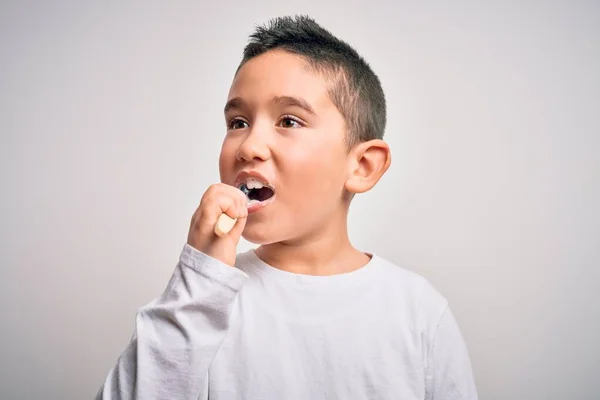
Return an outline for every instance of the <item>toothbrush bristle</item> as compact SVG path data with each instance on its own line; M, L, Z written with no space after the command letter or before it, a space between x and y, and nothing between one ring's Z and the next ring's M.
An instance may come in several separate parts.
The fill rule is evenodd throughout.
M240 186L240 190L247 196L249 195L250 191L250 190L245 183Z

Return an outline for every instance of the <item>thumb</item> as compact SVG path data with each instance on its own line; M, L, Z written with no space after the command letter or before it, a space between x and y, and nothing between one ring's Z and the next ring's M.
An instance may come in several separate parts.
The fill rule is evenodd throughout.
M242 218L238 218L234 226L231 230L228 235L232 238L236 240L236 245L239 240L245 227L247 220L247 216L246 216Z

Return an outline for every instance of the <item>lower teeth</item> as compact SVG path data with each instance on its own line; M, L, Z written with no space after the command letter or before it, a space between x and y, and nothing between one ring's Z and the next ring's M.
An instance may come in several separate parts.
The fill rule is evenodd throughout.
M256 204L260 203L261 202L255 199L252 199L248 201L247 205L248 207L253 205Z

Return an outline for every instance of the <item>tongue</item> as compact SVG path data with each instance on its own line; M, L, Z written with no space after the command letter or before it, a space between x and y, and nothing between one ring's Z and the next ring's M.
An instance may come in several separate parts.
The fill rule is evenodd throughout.
M270 188L264 187L260 189L251 189L249 194L248 195L249 199L252 200L256 200L260 202L264 201L270 198L274 195L274 193Z

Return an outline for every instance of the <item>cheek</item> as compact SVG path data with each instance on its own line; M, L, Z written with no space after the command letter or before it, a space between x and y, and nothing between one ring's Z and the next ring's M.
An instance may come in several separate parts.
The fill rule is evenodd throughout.
M301 208L314 207L316 203L322 203L337 200L343 186L345 166L345 160L334 148L322 146L318 146L286 153L286 172L285 183L293 186L289 192L293 196L291 200Z
M221 180L225 181L228 176L227 175L233 171L233 167L235 163L236 147L234 142L229 139L225 139L222 145L219 158L219 169Z

